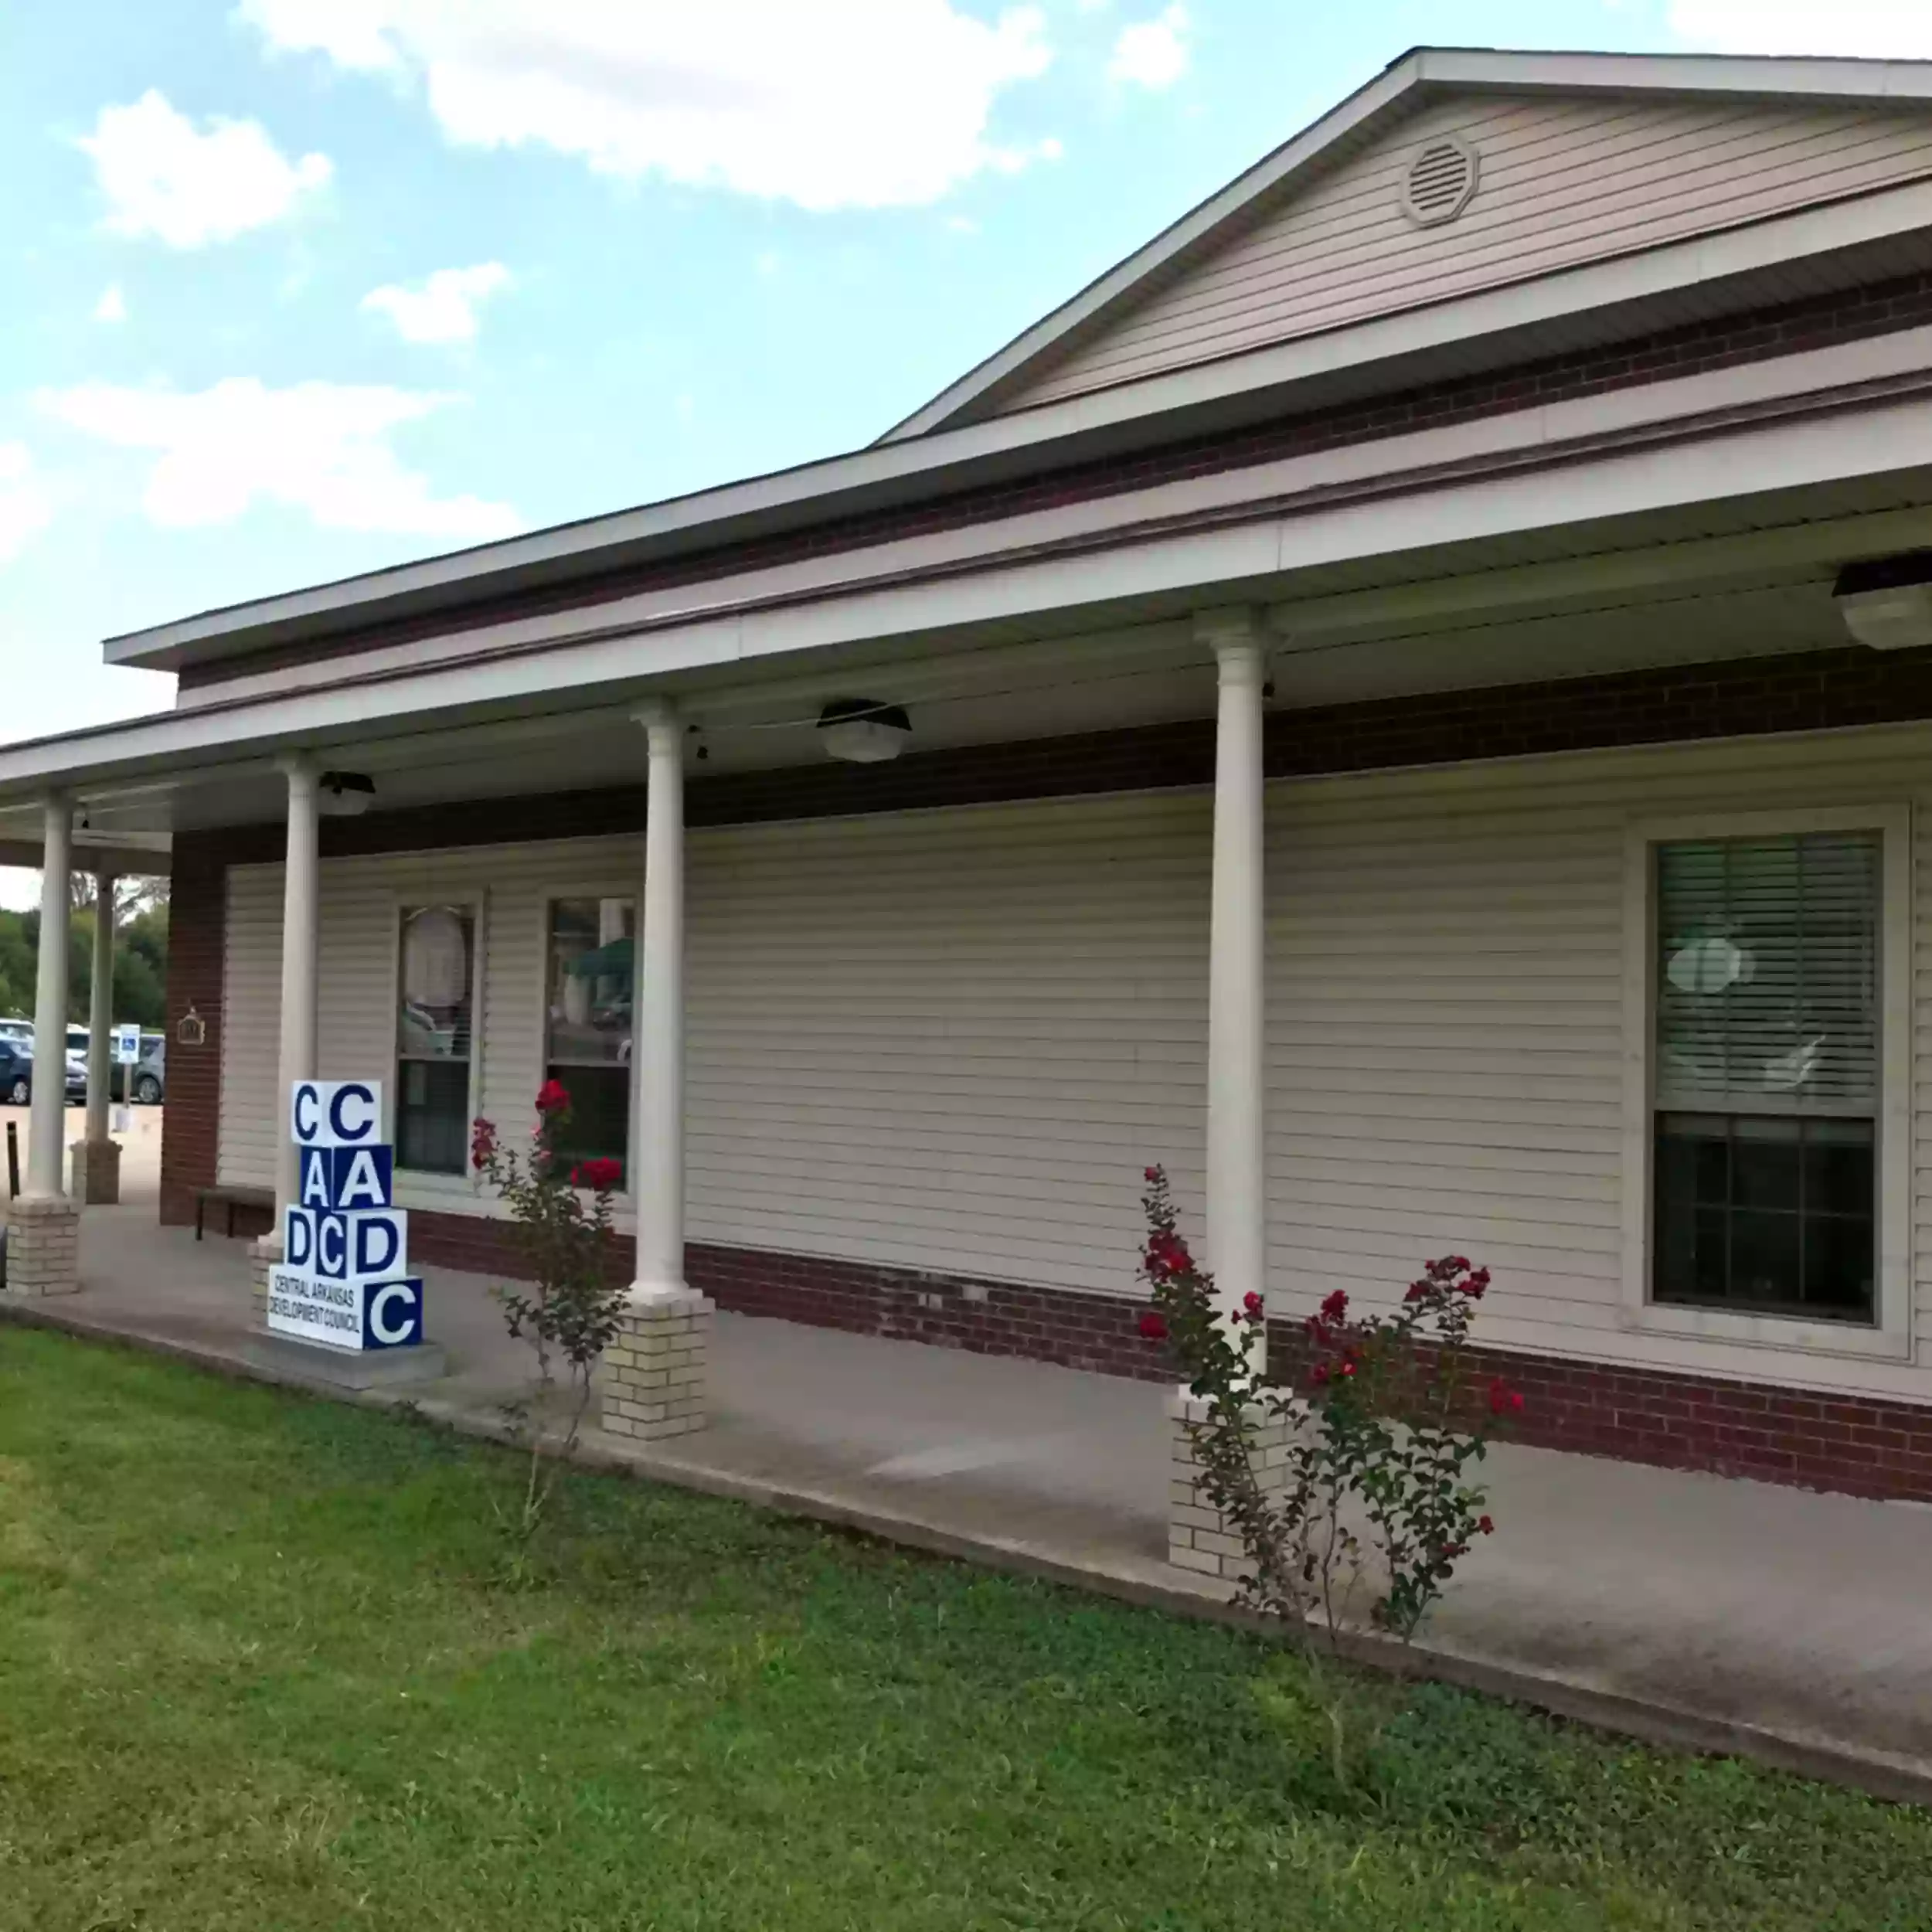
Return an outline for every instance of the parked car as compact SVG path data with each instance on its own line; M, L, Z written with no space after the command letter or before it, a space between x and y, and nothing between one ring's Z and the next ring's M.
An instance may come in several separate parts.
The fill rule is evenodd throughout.
M16 1038L0 1036L0 1104L22 1106L28 1104L31 1097L32 1055L30 1041L23 1043Z
M158 1104L164 1098L165 1083L165 1042L164 1035L143 1036L144 1056L133 1070L132 1097L138 1104Z
M22 1043L31 1050L34 1034L34 1022L29 1019L12 1018L0 1020L0 1042Z

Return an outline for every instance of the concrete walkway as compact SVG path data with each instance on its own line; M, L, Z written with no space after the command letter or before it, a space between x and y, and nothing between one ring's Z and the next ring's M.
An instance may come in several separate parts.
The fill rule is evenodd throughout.
M1804 1769L1840 1770L1879 1789L1932 1798L1932 1511L1505 1446L1492 1453L1488 1473L1498 1527L1429 1628L1433 1668L1563 1711L1696 1743L1748 1748ZM592 1432L589 1453L660 1477L860 1524L902 1539L1204 1611L1187 1577L1165 1563L1165 1434L1159 1387L1041 1366L721 1314L713 1349L713 1426L658 1453ZM219 1366L245 1366L248 1351L245 1244L156 1227L151 1204L89 1211L83 1226L83 1292L12 1312L160 1345ZM479 1277L427 1269L430 1335L447 1348L449 1376L401 1392L430 1412L475 1428L492 1428L527 1369Z

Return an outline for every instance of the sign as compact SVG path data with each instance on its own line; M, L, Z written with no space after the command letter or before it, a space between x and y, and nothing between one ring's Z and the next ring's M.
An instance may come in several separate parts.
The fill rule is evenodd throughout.
M283 1263L270 1271L266 1319L270 1330L325 1346L351 1350L373 1350L420 1345L424 1338L422 1281L407 1272L407 1214L393 1203L393 1148L379 1140L382 1117L380 1083L361 1081L298 1082L291 1090L288 1125L298 1156L298 1198L284 1212Z
M116 1064L131 1066L138 1063L141 1057L141 1029L138 1023L115 1026L112 1034L112 1057Z

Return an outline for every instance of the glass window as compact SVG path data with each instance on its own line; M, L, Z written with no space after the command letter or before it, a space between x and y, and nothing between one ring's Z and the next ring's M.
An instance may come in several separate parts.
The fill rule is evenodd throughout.
M471 1117L475 914L464 904L405 908L400 914L396 1087L394 1115L395 1161L398 1168L461 1175L467 1171Z
M1666 843L1657 848L1652 1295L1660 1303L1868 1324L1876 1322L1881 840L1876 832Z
M556 1142L560 1151L573 1161L598 1157L628 1162L634 977L634 902L628 898L560 899L550 907L546 983L546 1077L560 1081L570 1094L573 1118Z

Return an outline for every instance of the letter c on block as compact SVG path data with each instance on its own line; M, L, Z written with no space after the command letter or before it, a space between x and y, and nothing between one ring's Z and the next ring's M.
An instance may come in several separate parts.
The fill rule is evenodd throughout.
M369 1328L375 1340L386 1345L393 1345L406 1339L414 1325L415 1318L413 1291L407 1284L396 1283L382 1287L372 1297L369 1312ZM397 1297L402 1298L404 1304L400 1324L389 1321L389 1309Z
M314 1082L298 1082L294 1086L292 1104L292 1117L294 1138L299 1145L312 1144L321 1124L318 1114L321 1102Z
M338 1145L349 1145L368 1139L375 1130L376 1111L374 1096L369 1087L359 1083L344 1082L337 1090L330 1108L330 1124ZM345 1111L353 1102L360 1102L362 1111L359 1124L352 1125Z

